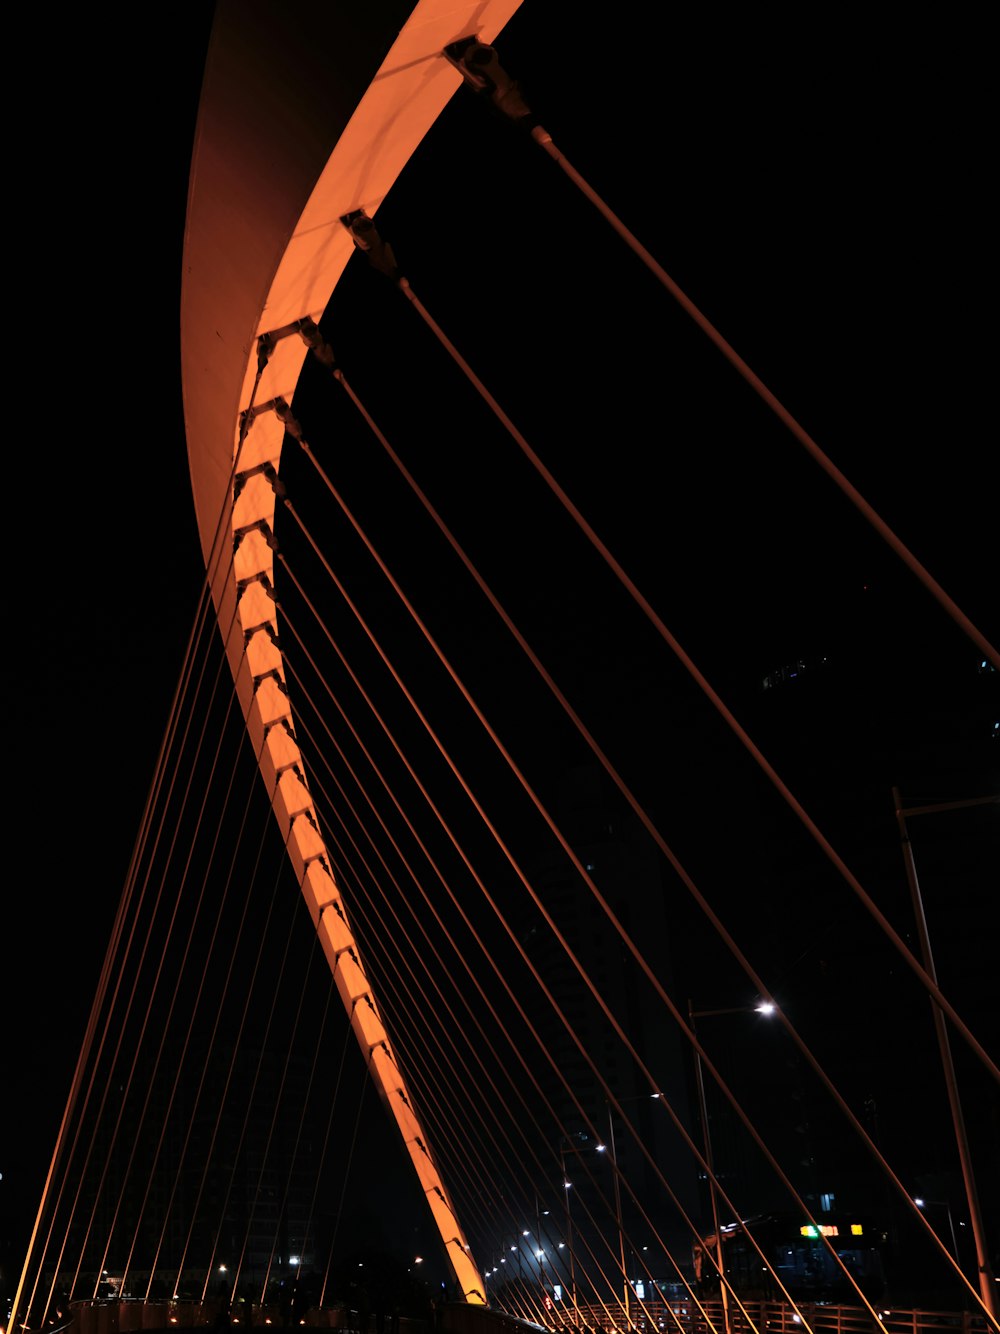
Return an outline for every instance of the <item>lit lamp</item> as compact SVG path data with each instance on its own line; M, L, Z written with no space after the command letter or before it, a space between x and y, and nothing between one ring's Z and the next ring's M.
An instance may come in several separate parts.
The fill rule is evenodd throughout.
M704 1154L707 1171L712 1224L717 1252L717 1261L720 1280L720 1293L724 1325L726 1334L731 1334L731 1325L721 1232L720 1228L714 1166L701 1057L696 1046L694 1050L695 1060L696 1088L703 1131ZM692 1033L696 1033L695 1019L699 1018L735 1014L757 1013L767 1018L775 1013L777 1008L773 1001L762 1000L753 1006L728 1007L694 1011L693 1002L689 999L688 1012Z
M956 1235L950 1205L945 1201L926 1200L920 1197L914 1197L914 1202L918 1208L923 1209L928 1205L944 1208L946 1212L952 1245L952 1250L956 1263L961 1264L958 1251Z
M608 1116L609 1130L609 1145L612 1164L614 1198L619 1244L619 1255L623 1281L623 1298L625 1318L627 1323L631 1293L631 1289L626 1266L623 1217L621 1201L619 1170L616 1151L612 1103L605 1099ZM648 1099L657 1100L662 1096L658 1091L650 1094L633 1095L617 1099L617 1104L644 1101ZM596 1151L605 1152L605 1146L597 1145Z
M563 1176L567 1231L570 1254L570 1279L575 1323L579 1325L572 1221L569 1190L573 1186L566 1173L565 1157L567 1136L562 1136L559 1145L560 1164ZM614 1150L614 1133L611 1121L611 1110L608 1104L612 1167L615 1173L613 1181L616 1223L618 1234L620 1259L624 1288L624 1312L627 1321L628 1311L628 1281L625 1268L624 1247L620 1193ZM609 1147L601 1143L586 1147L570 1147L568 1152L579 1155L584 1152L607 1153Z

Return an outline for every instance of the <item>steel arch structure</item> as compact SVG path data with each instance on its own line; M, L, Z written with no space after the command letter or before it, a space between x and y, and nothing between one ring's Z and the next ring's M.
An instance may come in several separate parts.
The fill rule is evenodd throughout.
M274 410L251 414L253 406L292 398L308 348L299 336L270 343L267 360L258 357L261 337L308 318L318 322L355 246L342 218L361 209L371 217L462 78L442 53L448 44L471 36L490 43L518 7L521 0L423 0L364 7L304 2L280 11L260 0L219 0L210 41L193 150L184 245L181 299L181 362L185 428L195 508L211 595L252 745L306 903L369 1071L403 1138L465 1301L484 1304L484 1284L393 1055L315 815L286 691L273 586L275 488L285 427Z

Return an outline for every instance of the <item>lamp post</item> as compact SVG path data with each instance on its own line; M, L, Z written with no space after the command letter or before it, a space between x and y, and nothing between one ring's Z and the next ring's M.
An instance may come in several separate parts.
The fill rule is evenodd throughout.
M931 1009L939 1050L976 1252L977 1273L983 1305L995 1318L998 1314L993 1278L964 1117L944 1014L932 999ZM895 786L892 792L924 968L933 982L937 982L935 965L906 818L997 802L995 796L904 809L899 791ZM956 1265L960 1263L952 1229Z
M606 1103L609 1123L609 1145L598 1143L585 1150L580 1147L572 1147L569 1152L578 1155L586 1151L602 1154L610 1152L613 1175L613 1195L623 1289L622 1300L626 1323L629 1323L629 1283L626 1269L623 1219L612 1115L610 1103ZM569 1192L572 1186L567 1176L565 1162L566 1142L567 1136L563 1136L559 1143L560 1164L562 1169L566 1206L567 1234L570 1246L570 1270L575 1324L579 1325L571 1212Z
M717 1254L723 1322L726 1334L731 1334L731 1321L727 1287L725 1279L725 1264L719 1217L713 1156L701 1057L696 1046L694 1050L696 1085L700 1119L702 1123L704 1156L707 1170L712 1225ZM695 1019L732 1014L757 1013L763 1015L774 1014L775 1007L772 1002L763 1001L752 1007L745 1006L718 1008L696 1011L690 998L688 1004L689 1021L692 1031L696 1034Z
M574 1245L570 1199L571 1183L567 1177L564 1148L566 1136L562 1136L559 1143L559 1153L562 1176L566 1218L567 1242L569 1249L569 1265L571 1296L573 1308L575 1329L579 1329L579 1315L575 1271Z
M616 1150L612 1102L606 1099L605 1104L608 1116L609 1134L609 1147L612 1160L614 1200L616 1220L619 1242L619 1257L623 1280L623 1298L626 1320L630 1325L629 1310L632 1291L626 1267L625 1236L620 1187L620 1172ZM616 1099L616 1105L620 1106L622 1103L651 1100L656 1101L662 1096L659 1092L649 1094L640 1094L627 1096ZM603 1151L603 1146L598 1145L598 1151Z
M610 1104L608 1104L609 1140L612 1163L614 1200L619 1243L619 1251L623 1282L623 1307L626 1324L630 1324L629 1308L630 1288L626 1266L624 1236L618 1166L614 1132L613 1115Z
M539 1282L543 1309L545 1309L545 1300L546 1296L544 1268L544 1254L539 1200L536 1192L534 1199L535 1205L536 1237L535 1256L538 1262Z
M945 1209L948 1223L952 1246L952 1252L957 1264L961 1265L956 1236L950 1204L946 1201L928 1200L921 1197L914 1197L914 1203L922 1209L929 1205Z

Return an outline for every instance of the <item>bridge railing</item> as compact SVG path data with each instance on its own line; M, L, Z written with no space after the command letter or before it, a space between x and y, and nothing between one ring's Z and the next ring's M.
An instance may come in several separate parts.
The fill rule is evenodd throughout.
M192 1330L228 1331L232 1334L242 1329L300 1330L304 1328L342 1331L346 1334L376 1334L376 1321L373 1315L364 1316L346 1306L314 1307L291 1316L277 1305L238 1302L227 1308L221 1301L171 1300L154 1301L104 1299L71 1303L71 1320L65 1328L67 1334L137 1334L144 1330L172 1331L176 1334ZM400 1315L392 1323L387 1317L385 1334L426 1334L427 1322ZM46 1327L38 1334L63 1334L62 1330Z
M388 1334L537 1334L546 1328L554 1334L718 1334L726 1328L719 1300L703 1300L703 1312L688 1299L673 1299L668 1302L646 1302L629 1310L629 1320L601 1306L583 1306L550 1312L546 1326L536 1325L496 1308L454 1303L439 1308L432 1323L400 1316ZM131 1334L146 1330L162 1330L180 1334L188 1330L258 1329L328 1329L350 1334L375 1334L375 1320L347 1307L312 1308L291 1319L276 1306L234 1306L228 1315L220 1302L170 1301L150 1302L110 1300L74 1303L66 1334ZM985 1317L978 1313L933 1311L878 1305L878 1324L863 1307L800 1302L801 1319L787 1303L743 1300L747 1315L731 1305L729 1323L732 1334L803 1334L806 1324L817 1334L992 1334Z
M787 1302L743 1301L747 1314L730 1304L729 1326L733 1334L753 1334L754 1329L764 1334L803 1334L806 1323L817 1334L992 1334L982 1313L917 1310L873 1303L880 1316L877 1324L864 1307L805 1302L799 1303L801 1319ZM580 1306L555 1313L549 1326L560 1334L625 1334L626 1330L644 1334L717 1334L726 1328L720 1300L703 1300L704 1315L695 1303L686 1298L644 1303L630 1310L627 1322L621 1312L598 1306Z

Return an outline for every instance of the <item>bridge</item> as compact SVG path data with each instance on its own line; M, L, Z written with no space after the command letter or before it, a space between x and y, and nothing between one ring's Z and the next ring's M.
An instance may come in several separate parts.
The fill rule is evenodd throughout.
M791 373L816 372L800 349L769 379L773 328L746 358L738 335L756 316L734 301L732 329L664 261L676 248L662 217L663 96L638 77L613 83L636 100L609 108L608 55L507 2L455 7L423 0L364 16L309 4L278 20L266 6L219 3L205 69L187 215L180 327L186 439L205 583L12 1310L12 1328L104 1330L280 1322L364 1330L392 1321L611 1330L986 1329L995 1323L996 1201L977 1187L996 1167L997 1064L983 1006L989 954L977 905L996 859L995 608L966 562L925 556L846 467L845 417L829 404L800 413ZM571 151L558 130L570 106L580 118ZM613 152L601 141L609 121L630 126ZM907 680L883 667L907 645ZM628 68L633 43L609 32ZM639 236L629 211L658 219Z

